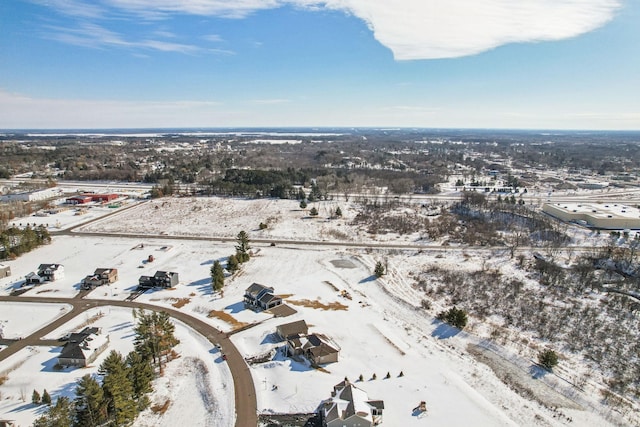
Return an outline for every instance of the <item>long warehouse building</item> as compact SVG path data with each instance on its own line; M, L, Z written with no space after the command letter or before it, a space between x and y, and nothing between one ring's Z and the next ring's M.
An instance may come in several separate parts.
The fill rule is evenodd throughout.
M600 203L596 204L586 203L545 203L543 206L543 211L548 214L566 222L574 222L595 228L615 230L634 229L640 229L640 210L623 204L609 203Z

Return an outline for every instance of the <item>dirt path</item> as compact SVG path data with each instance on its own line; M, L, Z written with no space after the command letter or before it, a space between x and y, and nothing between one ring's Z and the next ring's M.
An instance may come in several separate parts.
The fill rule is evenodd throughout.
M16 341L0 352L0 362L28 346L41 345L40 338L50 333L78 315L91 308L105 306L116 306L166 312L174 318L184 323L206 338L212 345L219 345L223 354L227 356L227 363L232 375L234 383L236 418L235 427L257 426L258 421L257 412L257 402L254 384L249 368L241 354L226 334L203 321L181 311L149 304L137 302L91 299L82 300L63 298L15 297L5 296L0 297L0 301L12 302L47 303L60 303L71 304L73 308L70 312L21 340Z

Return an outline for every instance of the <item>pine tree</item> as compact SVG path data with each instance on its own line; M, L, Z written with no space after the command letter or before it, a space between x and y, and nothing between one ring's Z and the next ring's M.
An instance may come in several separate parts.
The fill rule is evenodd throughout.
M70 401L67 397L62 396L57 399L55 406L50 406L46 412L34 422L32 427L71 427L72 425L74 409Z
M449 324L459 329L463 329L466 325L468 320L466 311L459 309L454 306L448 310L443 311L439 313L436 317L440 320Z
M108 419L112 420L115 425L127 425L137 417L137 406L134 397L133 386L129 377L129 370L122 356L113 349L99 368L99 372L103 377L103 382L102 387L107 405L107 411Z
M49 394L45 388L42 394L42 403L47 405L51 405L52 399L51 401L51 397Z
M32 395L32 403L37 405L41 403L41 397L38 391L34 389Z
M376 264L374 271L374 275L378 278L382 277L385 273L385 268L381 261L378 261Z
M222 290L224 286L224 281L225 277L223 268L220 262L216 260L211 268L212 288L214 292Z
M302 200L299 205L300 208L304 210L305 209L307 208L307 202L304 200Z
M554 367L558 364L558 354L554 351L549 349L545 349L538 354L538 361L541 366L547 370L552 371Z
M243 263L248 261L250 257L249 252L251 248L249 238L247 233L244 230L239 232L236 239L237 243L236 248L236 256L239 263Z
M145 409L140 407L140 403L145 394L153 391L152 382L154 378L154 373L153 368L148 359L143 358L139 353L132 351L127 355L126 362L129 369L129 378L131 381L133 386L134 396L139 402L139 409Z
M78 380L75 391L76 397L75 402L75 412L73 424L74 427L86 427L99 425L105 422L107 418L107 404L103 390L95 378L88 374Z
M163 358L168 359L171 349L180 342L174 337L175 326L166 312L152 312L146 313L144 310L140 309L136 312L137 324L134 330L136 337L134 340L135 349L142 357L153 361L162 372L162 364Z
M318 216L319 214L319 213L316 207L314 207L309 211L309 215L314 216Z
M227 265L226 268L229 272L233 273L239 270L239 263L237 258L236 255L230 255L227 261Z
M342 217L342 211L340 207L336 207L335 214L336 217Z

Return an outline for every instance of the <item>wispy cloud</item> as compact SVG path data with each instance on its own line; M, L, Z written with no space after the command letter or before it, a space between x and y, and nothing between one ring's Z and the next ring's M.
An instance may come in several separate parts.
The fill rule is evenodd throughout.
M282 104L291 102L291 100L287 99L257 99L255 100L250 100L249 103L259 105L269 105Z
M55 11L64 14L77 17L86 18L99 18L105 16L106 10L97 3L89 4L80 0L29 0L33 3L49 7Z
M211 118L223 114L221 102L209 101L193 101L183 100L162 102L158 101L122 101L100 100L33 98L19 94L11 93L0 89L0 128L72 128L83 127L87 128L118 127L146 127L195 126L210 123Z
M177 52L193 54L203 50L199 47L192 45L151 39L147 39L136 41L131 41L126 39L120 34L107 29L99 25L90 23L85 23L76 27L70 28L66 27L52 26L48 26L48 37L58 41L79 46L94 48L119 47L134 49L143 49L167 52Z

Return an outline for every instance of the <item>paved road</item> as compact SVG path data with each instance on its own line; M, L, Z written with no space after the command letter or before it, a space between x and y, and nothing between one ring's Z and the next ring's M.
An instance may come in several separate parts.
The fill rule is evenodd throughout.
M0 362L25 347L35 345L42 345L40 338L49 334L73 318L90 308L105 306L115 306L167 312L174 318L184 323L205 337L214 345L220 345L222 353L227 356L227 363L232 374L234 383L236 416L235 427L257 426L258 421L257 412L257 403L255 389L249 368L241 354L226 334L203 321L188 314L177 310L139 302L92 299L78 299L26 297L18 297L2 296L0 301L14 302L13 301L37 303L62 303L72 305L72 310L53 322L21 340L16 341L0 352Z

